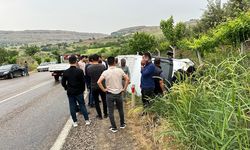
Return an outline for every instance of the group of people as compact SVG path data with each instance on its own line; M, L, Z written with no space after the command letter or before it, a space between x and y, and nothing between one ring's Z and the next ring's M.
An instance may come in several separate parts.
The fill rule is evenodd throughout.
M109 117L111 125L110 130L113 132L117 132L117 126L115 122L114 113L115 105L118 110L120 118L120 128L125 128L126 126L124 115L123 103L126 90L130 82L130 72L125 59L121 59L119 64L117 58L113 57L109 57L104 61L99 55L95 54L88 57L86 56L81 56L79 61L75 55L71 55L69 58L70 68L65 71L62 78L62 85L67 92L69 103L71 116L73 120L73 125L74 127L78 126L77 121L76 113L77 105L78 103L80 111L84 117L86 125L90 125L91 123L85 103L83 94L85 90L85 83L88 90L88 98L89 100L88 105L91 107L95 107L97 115L96 118L101 119ZM141 86L142 100L144 107L149 106L150 102L150 98L152 98L156 95L163 94L164 88L162 76L162 72L160 64L160 59L155 59L153 64L151 60L152 58L150 53L146 52L143 55L141 63ZM100 104L102 102L103 107L101 110ZM102 100L100 102L99 96Z
M109 117L111 124L110 130L113 132L117 132L117 126L115 122L114 115L115 104L119 112L120 120L120 128L124 128L126 127L124 115L123 104L123 94L126 90L129 83L129 71L126 65L126 61L122 60L122 64L119 68L115 57L108 57L106 61L102 60L101 56L95 54L88 57L86 56L81 56L79 62L74 54L69 57L70 68L65 71L62 78L62 86L67 90L68 100L69 98L70 111L73 121L73 125L74 127L78 126L76 114L77 104L78 103L80 110L84 117L86 125L90 125L91 124L85 104L83 94L85 90L85 85L86 83L89 95L89 101L88 103L90 107L95 107L97 114L96 118L101 119ZM103 109L99 106L102 101ZM99 96L102 100L100 102ZM125 69L125 72L122 70Z

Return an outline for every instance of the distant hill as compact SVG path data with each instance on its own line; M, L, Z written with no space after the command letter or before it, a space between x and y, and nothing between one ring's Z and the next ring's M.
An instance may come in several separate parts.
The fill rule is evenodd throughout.
M197 25L197 23L200 21L197 19L191 19L188 21L184 22L187 26L191 27Z
M130 35L137 32L144 32L152 34L156 36L163 36L163 34L159 26L134 26L136 27L132 27L121 29L117 31L111 33L111 36L125 36ZM196 19L191 19L191 20L184 22L187 26L195 26L197 24L198 20Z
M69 31L59 30L36 30L14 31L1 31L0 29L0 46L3 45L10 45L31 44L52 44L66 42L76 42L80 40L86 41L90 38L92 43L93 39L105 39L114 37L127 36L134 34L132 33L141 32L145 32L156 36L159 37L163 36L163 34L159 26L134 26L136 27L132 27L121 29L117 31L111 33L111 35L104 34L98 33L86 33ZM185 22L188 26L192 26L196 25L198 20L192 19L186 22Z
M113 32L112 31L111 36L125 36L138 32L144 32L152 34L157 36L161 36L162 34L162 32L159 26L135 26L137 27L132 27L121 29L115 32Z
M38 44L51 43L51 44L55 43L64 42L72 42L81 40L85 40L91 38L102 38L107 36L109 35L98 33L85 33L69 31L57 30L27 30L23 31L0 31L0 45L3 44L14 45L23 44L27 44L31 43Z

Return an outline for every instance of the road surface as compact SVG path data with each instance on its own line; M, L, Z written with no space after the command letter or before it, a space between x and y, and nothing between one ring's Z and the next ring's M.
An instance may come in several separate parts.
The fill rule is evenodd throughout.
M55 83L54 78L47 72L43 73L34 73L27 77L22 77L9 80L0 80L0 150L44 150L48 149L52 146L63 127L69 117L68 103L65 91L63 89L59 83Z

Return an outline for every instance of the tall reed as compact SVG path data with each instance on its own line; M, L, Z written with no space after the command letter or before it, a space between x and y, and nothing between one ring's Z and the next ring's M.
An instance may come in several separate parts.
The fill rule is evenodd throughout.
M187 149L233 149L231 150L240 149L250 149L250 70L243 63L245 58L228 58L217 65L207 64L203 69L198 71L195 75L195 81L189 78L182 82L174 85L171 90L171 92L162 97L154 99L154 102L148 110L168 119L173 126L174 131L169 130L162 132L162 135L169 134L174 135L177 140L187 146Z

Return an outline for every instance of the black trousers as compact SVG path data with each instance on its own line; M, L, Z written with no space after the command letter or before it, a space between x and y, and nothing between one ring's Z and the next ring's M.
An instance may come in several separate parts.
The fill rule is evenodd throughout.
M100 106L99 97L100 95L102 100L103 106L104 115L108 115L107 110L106 95L105 91L104 93L100 88L96 89L92 89L92 95L95 102L95 106L97 113L99 117L102 117L102 112Z
M152 89L142 89L141 93L142 95L142 100L144 108L148 107L150 103L150 99L153 99L155 95L154 92L154 88L150 88Z
M112 126L112 128L117 128L115 121L114 114L114 109L115 103L118 110L120 118L120 124L121 126L125 124L124 116L123 101L122 94L117 94L107 93L107 102L109 114L109 118Z

